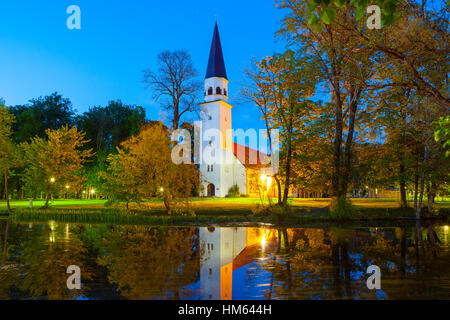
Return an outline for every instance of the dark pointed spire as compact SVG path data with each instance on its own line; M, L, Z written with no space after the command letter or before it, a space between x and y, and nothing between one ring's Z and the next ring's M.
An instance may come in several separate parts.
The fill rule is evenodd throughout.
M216 77L220 77L227 79L226 71L221 44L217 22L216 21L213 38L211 46L209 60L205 79L206 78Z

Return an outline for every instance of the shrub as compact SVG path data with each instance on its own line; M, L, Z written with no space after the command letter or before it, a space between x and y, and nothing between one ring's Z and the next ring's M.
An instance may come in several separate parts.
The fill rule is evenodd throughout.
M351 219L354 215L355 214L354 209L349 201L344 197L341 197L337 199L332 199L330 207L330 217L334 219L344 220L349 219Z
M234 197L238 197L240 194L239 188L237 184L236 184L231 187L230 188L228 192L228 197L230 198Z

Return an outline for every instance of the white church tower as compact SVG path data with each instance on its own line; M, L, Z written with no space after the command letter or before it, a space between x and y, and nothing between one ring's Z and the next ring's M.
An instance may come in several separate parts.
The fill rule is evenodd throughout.
M201 163L200 170L202 177L203 190L202 195L207 196L211 196L224 197L228 194L229 188L236 184L245 189L245 184L241 180L245 181L245 169L242 165L237 166L236 159L233 154L233 143L231 134L232 124L232 116L231 109L234 107L228 103L228 81L217 23L216 23L210 51L209 60L206 75L204 82L205 102L200 104L202 125L202 154L205 154L205 148L216 146L215 150L219 151L220 155L214 155L221 160L211 164L206 163L204 157ZM211 131L216 130L221 135L210 136L206 133ZM245 190L240 189L241 193L245 193Z

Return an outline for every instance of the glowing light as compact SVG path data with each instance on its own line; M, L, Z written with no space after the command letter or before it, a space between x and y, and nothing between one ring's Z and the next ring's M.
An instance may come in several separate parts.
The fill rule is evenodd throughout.
M161 187L159 190L161 191L159 192L163 192L164 190L165 189Z
M51 177L53 178L50 178L50 182L53 183L55 182L55 178Z
M266 179L266 175L262 174L261 177L262 184L263 183L264 183Z
M266 244L266 240L264 232L261 239L261 244L263 248L264 248Z
M66 185L65 188L68 189L71 187L68 185Z
M91 194L95 194L95 190L93 188L90 192Z
M449 230L449 226L447 224L445 227L444 225L444 230L447 231Z
M266 187L266 191L267 190L269 189L271 184L272 184L272 177L264 175L263 173L261 176L261 181L263 186L265 183Z
M86 191L83 191L83 194L86 194Z
M267 177L266 184L267 182L267 189L269 189L272 183L272 177Z

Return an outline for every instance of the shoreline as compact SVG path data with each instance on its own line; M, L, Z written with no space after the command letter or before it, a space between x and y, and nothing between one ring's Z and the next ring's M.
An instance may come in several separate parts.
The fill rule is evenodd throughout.
M224 226L241 226L266 225L286 227L300 227L318 225L344 226L349 225L370 225L409 224L417 222L430 223L430 222L445 223L450 221L450 216L441 211L437 214L423 217L417 221L416 217L396 215L386 216L385 209L373 208L363 210L364 216L360 210L354 218L342 220L323 215L318 216L304 212L299 212L278 216L271 214L254 214L250 212L242 215L240 209L234 214L226 214L222 215L214 214L209 215L205 214L167 216L169 215L157 215L152 210L142 211L138 214L134 212L128 214L120 210L100 209L81 209L77 210L57 209L40 210L36 209L27 210L21 209L13 211L10 216L5 211L0 211L0 219L11 218L13 222L45 223L51 221L66 223L93 224L133 225L164 226L209 226L213 225ZM406 211L398 210L398 214Z

